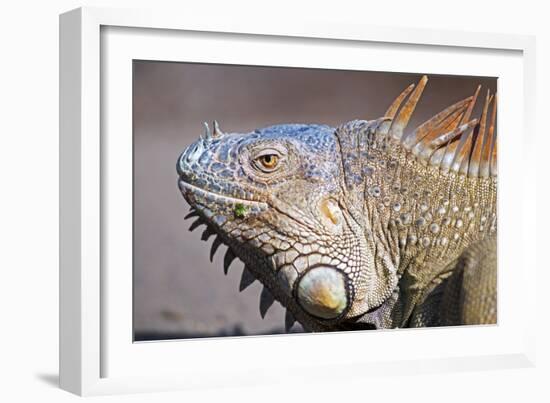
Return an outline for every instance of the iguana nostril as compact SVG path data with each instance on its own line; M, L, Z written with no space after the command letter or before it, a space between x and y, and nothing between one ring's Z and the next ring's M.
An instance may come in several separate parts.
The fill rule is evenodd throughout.
M176 164L176 168L178 175L178 176L182 176L184 173L184 167L182 166L183 160L185 156L185 151L181 153L178 159Z
M191 163L198 160L198 159L204 150L203 140L201 139L194 143L190 146L188 148L185 152L185 159L187 163Z
M346 282L343 274L338 270L332 267L324 266L312 267L300 280L296 290L298 301L302 308L312 315L325 319L333 319L339 316L346 308L348 304L348 300L346 290Z
M176 168L177 172L180 177L189 175L192 171L190 166L194 163L197 162L200 157L205 149L204 147L203 140L199 139L199 140L187 147L182 153L179 157L177 161Z

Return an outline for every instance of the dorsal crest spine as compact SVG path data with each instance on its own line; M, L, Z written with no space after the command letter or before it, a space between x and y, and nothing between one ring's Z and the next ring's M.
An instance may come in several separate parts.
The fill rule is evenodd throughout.
M381 127L380 134L385 135L401 143L402 147L410 151L420 159L431 165L440 167L442 171L455 171L471 177L497 177L497 137L495 128L496 124L496 94L492 96L488 90L480 119L470 119L481 87L477 87L474 95L455 103L432 117L412 131L406 132L407 125L426 86L428 80L427 76L423 76L417 85L411 84L395 99L386 112L386 117L391 119L391 124ZM491 104L492 108L490 119L488 117Z

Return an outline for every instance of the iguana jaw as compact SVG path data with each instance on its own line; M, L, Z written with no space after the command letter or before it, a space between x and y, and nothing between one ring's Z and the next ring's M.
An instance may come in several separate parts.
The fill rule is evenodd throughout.
M215 232L222 243L226 244L230 250L245 263L245 269L265 284L269 284L270 291L280 303L288 309L309 331L325 331L343 318L349 309L353 293L344 272L329 265L336 262L329 258L323 260L326 265L303 266L303 270L299 271L291 265L281 265L281 256L285 253L280 253L270 256L262 250L261 245L255 243L255 239L242 239L248 237L237 230L240 236L234 236L236 228L242 228L248 221L250 229L254 227L254 221L261 220L261 213L267 212L270 208L279 214L283 214L292 220L293 211L283 203L273 198L269 200L278 207L274 208L267 203L221 195L199 187L180 178L179 185L182 194L198 215L201 223L207 225L205 232ZM239 206L244 207L245 213L239 217L236 213L230 214ZM301 225L300 220L296 220L296 224ZM228 214L222 215L223 210Z
M179 179L178 184L184 198L196 209L203 212L204 216L213 216L215 211L219 212L222 210L233 210L237 216L252 213L258 213L267 210L268 206L266 203L257 201L237 198L216 193L199 187L187 182L183 179Z

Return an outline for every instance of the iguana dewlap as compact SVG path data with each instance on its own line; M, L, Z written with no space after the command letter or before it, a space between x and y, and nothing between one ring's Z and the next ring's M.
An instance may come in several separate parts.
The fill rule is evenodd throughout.
M481 118L470 119L480 88L472 96L448 107L411 132L405 129L428 80L424 76L417 86L411 85L394 102L383 117L375 120L355 120L336 127L308 124L284 124L256 130L250 133L223 133L216 124L183 152L177 163L180 190L193 209L188 217L197 216L190 229L206 224L202 240L216 234L211 251L211 259L221 243L229 246L223 263L226 273L235 256L245 263L240 289L258 279L264 286L260 300L262 318L275 300L287 308L287 329L296 319L310 331L496 323L496 241L497 219L496 203L497 181L496 98L487 93Z

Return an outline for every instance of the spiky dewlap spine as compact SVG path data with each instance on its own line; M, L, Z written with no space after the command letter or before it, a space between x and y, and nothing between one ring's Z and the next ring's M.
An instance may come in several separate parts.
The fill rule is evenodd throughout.
M399 272L411 267L442 267L445 261L454 260L467 246L496 232L496 205L497 183L496 177L470 177L462 173L442 169L438 166L430 164L428 160L417 156L407 149L398 141L390 139L386 147L370 148L367 165L363 169L365 176L365 203L371 215L377 215L381 223L386 223L388 233L398 238L400 261ZM430 266L425 263L435 263Z

